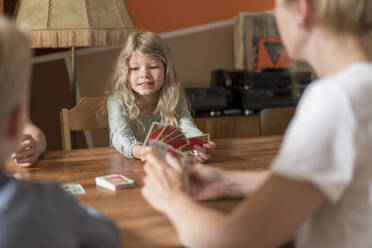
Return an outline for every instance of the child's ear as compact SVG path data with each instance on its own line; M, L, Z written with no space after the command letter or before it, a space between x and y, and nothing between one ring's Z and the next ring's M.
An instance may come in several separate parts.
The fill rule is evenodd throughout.
M312 23L312 14L313 16L311 5L309 1L310 0L299 0L298 8L299 10L299 22L302 28L308 29L311 27Z
M6 135L11 139L16 139L18 136L23 130L24 123L25 117L25 108L21 105L16 105L18 106L14 107L10 114L7 125L7 127L6 131L7 131Z

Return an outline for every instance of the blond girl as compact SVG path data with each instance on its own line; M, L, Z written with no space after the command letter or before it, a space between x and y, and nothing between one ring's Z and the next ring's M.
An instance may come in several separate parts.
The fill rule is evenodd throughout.
M173 59L170 50L164 40L154 33L148 32L136 32L131 35L119 55L112 81L111 81L105 94L106 98L107 111L110 130L110 137L112 145L125 156L129 158L141 158L141 154L144 147L143 143L147 132L154 121L179 127L189 137L202 135L202 132L196 127L190 114L184 93L177 79ZM195 147L196 160L203 162L207 161L209 157L206 150L215 148L215 143L211 142L201 147L199 146Z

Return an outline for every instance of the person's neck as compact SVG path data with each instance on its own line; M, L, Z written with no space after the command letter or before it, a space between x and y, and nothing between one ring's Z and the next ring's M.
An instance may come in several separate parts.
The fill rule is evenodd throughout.
M358 62L372 62L372 48L371 41L352 34L344 34L340 35L332 33L323 28L316 28L308 43L305 56L311 65L320 77L324 77L330 75L347 68L352 64Z
M141 103L141 107L144 112L144 114L152 114L154 111L157 105L158 97L157 95L149 96L141 96L137 95L138 98L140 103Z

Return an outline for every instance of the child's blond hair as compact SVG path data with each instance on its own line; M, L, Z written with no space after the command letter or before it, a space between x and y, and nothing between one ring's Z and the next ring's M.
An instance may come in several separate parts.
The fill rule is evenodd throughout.
M31 53L29 40L27 34L19 29L16 24L0 16L0 135L3 135L4 129L11 111L19 104L27 105L29 93L29 81L31 69Z
M3 160L9 158L11 151L16 149L17 141L14 139L8 141L7 129L12 117L14 121L14 114L18 107L28 107L29 89L29 83L31 68L31 53L29 40L27 34L19 29L16 24L8 20L4 17L0 15L0 169L2 169ZM20 119L18 125L24 124ZM18 126L19 130L21 130L23 126Z
M180 100L185 100L185 95L176 77L175 67L171 52L165 41L158 35L151 32L135 32L130 35L127 42L121 51L117 60L113 76L105 92L105 99L104 103L105 111L105 116L107 116L106 106L108 97L115 92L118 93L123 103L125 112L132 129L136 132L145 132L144 128L138 117L142 111L141 105L131 88L128 78L129 72L129 62L133 53L137 50L147 56L158 59L164 64L165 72L163 85L158 94L158 101L154 112L153 113L155 120L159 121L166 124L177 126L179 117L176 113L176 107Z
M312 21L318 22L326 26L332 30L336 32L348 32L355 33L359 35L371 35L372 27L372 0L308 0L312 7L315 14L315 19ZM289 3L297 2L299 0L285 0Z

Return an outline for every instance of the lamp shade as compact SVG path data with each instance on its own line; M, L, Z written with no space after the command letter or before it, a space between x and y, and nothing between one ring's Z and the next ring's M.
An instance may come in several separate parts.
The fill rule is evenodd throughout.
M20 24L24 24L30 32L31 42L31 48L38 48L53 47L51 48L66 47L99 46L117 46L123 44L126 40L128 33L134 30L134 26L124 2L124 0L19 0L16 12L16 22Z

